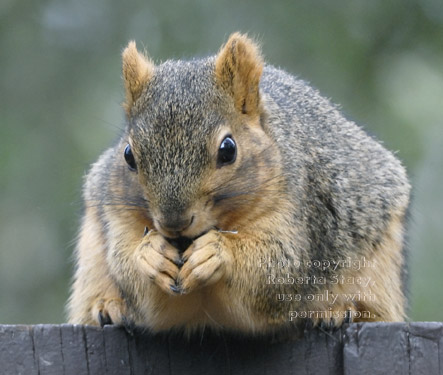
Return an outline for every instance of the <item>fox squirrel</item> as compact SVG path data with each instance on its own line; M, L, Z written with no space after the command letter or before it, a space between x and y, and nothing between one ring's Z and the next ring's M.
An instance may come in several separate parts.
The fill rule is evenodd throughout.
M246 35L234 32L215 57L185 61L167 61L157 66L131 42L122 53L125 99L126 127L118 142L101 156L87 175L83 191L85 206L76 252L77 265L68 310L70 322L95 325L132 323L154 331L177 329L189 332L206 327L249 333L279 332L308 321L315 325L339 326L345 321L400 321L405 319L405 300L403 281L405 262L403 251L405 218L409 200L410 186L404 169L397 159L353 122L345 119L338 109L305 82L264 63L258 45Z

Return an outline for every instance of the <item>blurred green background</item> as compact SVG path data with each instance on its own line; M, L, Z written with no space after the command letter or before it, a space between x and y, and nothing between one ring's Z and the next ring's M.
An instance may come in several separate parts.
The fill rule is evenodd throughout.
M309 81L325 95L341 105L345 114L382 140L389 149L396 151L407 167L414 187L414 195L410 228L411 320L443 320L443 188L443 6L440 0L362 0L344 1L316 0L286 1L166 1L42 0L38 1L0 0L0 323L55 323L65 321L64 309L73 268L72 253L80 217L82 177L89 166L119 133L124 117L120 104L123 100L120 53L129 40L134 39L158 62L170 58L184 58L214 54L232 31L247 32L261 41L267 62L281 67Z

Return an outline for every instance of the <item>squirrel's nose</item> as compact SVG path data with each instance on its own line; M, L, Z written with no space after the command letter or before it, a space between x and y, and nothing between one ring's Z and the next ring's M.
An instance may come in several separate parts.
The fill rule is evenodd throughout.
M159 222L160 227L165 231L170 232L181 232L188 228L192 223L194 219L194 215L190 219L188 218L168 218Z

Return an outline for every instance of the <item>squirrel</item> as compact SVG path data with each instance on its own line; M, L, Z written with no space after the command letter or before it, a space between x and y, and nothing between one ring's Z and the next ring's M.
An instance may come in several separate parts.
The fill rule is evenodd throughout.
M116 144L103 153L87 174L84 185L84 213L75 253L76 266L72 289L67 307L70 323L97 325L111 324L140 326L153 332L176 330L190 332L206 328L252 334L275 333L304 325L334 327L353 321L403 321L406 317L404 240L410 189L405 169L397 158L355 123L346 119L337 107L306 82L265 63L258 44L247 35L236 32L231 35L215 56L190 60L170 60L157 65L131 41L122 53L122 68L125 93L125 128Z

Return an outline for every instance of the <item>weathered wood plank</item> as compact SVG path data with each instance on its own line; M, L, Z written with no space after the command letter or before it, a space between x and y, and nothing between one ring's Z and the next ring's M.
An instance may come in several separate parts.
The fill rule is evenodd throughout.
M85 343L86 347L87 363L90 375L103 375L107 373L106 360L106 353L104 345L104 339L103 330L99 328L93 327L85 327Z
M170 368L169 353L167 337L160 335L151 335L136 331L133 336L127 336L129 341L129 349L132 374L144 374L148 375L161 374L170 374ZM112 329L116 329L113 326Z
M346 339L344 350L344 374L351 375L357 374L362 375L369 374L373 375L382 374L409 374L408 336L407 329L407 325L400 323L380 323L360 324L352 324L347 330L345 335Z
M104 339L107 374L114 375L131 375L129 348L128 338L126 332L120 329L115 329L111 326L105 326L103 330Z
M443 370L440 366L439 351L439 345L440 341L443 336L443 325L440 323L431 322L427 323L410 323L409 328L410 365L411 373L416 374L441 374Z
M0 372L7 375L11 374L26 375L39 375L39 370L38 363L35 358L33 335L33 331L32 327L26 326L18 326L4 325L0 327L0 365L2 370Z
M169 337L168 343L168 347L170 367L170 375L179 375L186 373L214 375L218 374L222 375L229 374L229 354L226 352L227 348L224 344L224 338L216 339L212 336L204 335L198 335L191 337L188 341L178 334L174 334Z
M66 325L60 325L62 345L62 351L64 363L64 375L88 374L88 365L84 327L80 325Z
M207 332L186 338L177 333L154 335L138 330L131 336L123 328L108 326L102 328L74 325L0 326L0 375L42 375L47 374L68 375L125 374L129 375L148 374L186 375L190 374L227 375L300 374L304 375L403 374L443 374L442 358L443 340L443 323L360 323L350 325L334 332L326 332L316 329L306 332L303 338L296 340L281 340L276 342L264 337L247 338L225 333L218 334Z
M304 339L304 345L307 349L305 357L305 361L307 362L307 374L326 374L331 375L343 373L343 328L333 333L323 332L315 330Z
M38 325L33 328L33 330L35 357L38 363L39 375L57 375L64 374L64 359L62 353L62 342L60 326L54 325Z
M428 322L424 323L385 323L353 324L345 331L344 360L344 371L345 375L362 374L442 374L440 345L443 335L443 323Z

